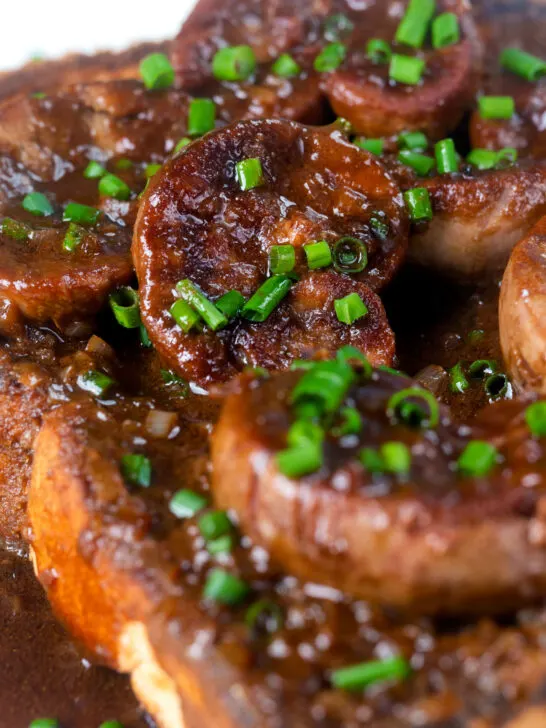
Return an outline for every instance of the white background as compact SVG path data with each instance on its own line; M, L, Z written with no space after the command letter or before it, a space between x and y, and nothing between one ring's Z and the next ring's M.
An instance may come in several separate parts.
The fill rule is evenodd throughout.
M2 11L2 35L0 43L0 70L18 67L35 55L47 57L58 57L70 51L91 52L104 49L122 49L137 41L169 39L174 36L196 0L93 0L87 3L80 0L0 0Z

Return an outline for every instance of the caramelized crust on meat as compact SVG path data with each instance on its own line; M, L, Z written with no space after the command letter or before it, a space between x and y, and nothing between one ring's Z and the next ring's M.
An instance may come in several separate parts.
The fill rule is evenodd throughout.
M499 313L499 326L500 338L504 359L511 378L518 390L546 393L546 367L545 363L546 337L544 329L546 312L546 217L543 217L530 233L517 244L512 253L504 275L501 290Z
M546 163L530 161L507 169L449 175L441 175L418 183L429 191L434 214L430 222L416 226L410 240L410 256L414 261L462 279L477 278L502 269L514 245L546 212Z
M246 365L284 368L295 356L311 356L316 348L330 355L345 341L353 341L376 362L386 363L392 356L392 338L380 303L369 288L378 289L391 278L404 256L408 222L399 190L379 162L347 141L337 128L310 129L287 121L242 122L199 139L174 158L154 179L144 195L134 234L133 254L140 285L143 319L156 347L178 373L202 384L228 379ZM176 299L176 283L188 278L214 300L234 288L248 299L267 278L269 248L282 244L296 248L295 272L301 279L266 321L255 325L239 319L222 330L184 333L168 312ZM350 276L330 271L308 272L303 245L323 239L333 245L342 236L354 236L367 247L368 263L363 271ZM358 292L369 305L369 312L348 330L338 323L332 304L338 293ZM235 163L249 158L260 158L264 182L251 190L241 191L235 176ZM385 233L377 234L372 219L385 224ZM265 352L261 340L279 343ZM321 335L314 339L312 328L316 324Z
M533 439L524 421L526 400L491 405L470 425L454 425L445 412L437 428L425 431L391 423L387 410L390 396L412 384L399 376L376 373L371 382L354 387L347 395L348 406L356 407L364 420L359 435L340 439L327 435L324 466L315 474L295 480L281 474L274 454L287 447L286 438L292 418L288 397L301 375L292 373L246 384L242 392L228 399L213 438L214 497L219 507L235 511L246 534L266 548L281 567L305 580L318 580L356 598L370 599L408 610L452 613L508 610L544 595L546 590L543 510L545 452L542 441ZM412 452L411 468L406 477L372 475L361 465L357 455L362 447L378 448L389 441L404 442ZM455 472L455 463L468 442L475 439L495 444L503 461L484 477L465 477Z

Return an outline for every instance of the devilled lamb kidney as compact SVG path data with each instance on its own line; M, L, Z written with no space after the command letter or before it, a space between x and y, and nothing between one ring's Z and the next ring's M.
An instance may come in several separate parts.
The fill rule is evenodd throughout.
M400 190L378 160L349 142L339 127L312 128L286 121L244 121L198 139L174 157L152 181L143 198L134 232L133 255L140 286L142 318L157 350L180 375L202 384L226 380L245 367L287 368L294 359L330 355L342 344L353 343L377 364L392 362L393 338L376 291L389 281L402 261L407 244L408 220Z

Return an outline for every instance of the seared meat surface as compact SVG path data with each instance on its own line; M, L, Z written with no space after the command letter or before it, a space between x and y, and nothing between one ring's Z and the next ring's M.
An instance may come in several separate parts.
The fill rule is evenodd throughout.
M542 218L536 226L514 248L503 276L499 312L499 330L504 359L515 386L521 391L546 392L544 317L546 310L546 218Z
M371 289L378 289L392 277L403 257L407 242L407 220L399 190L378 161L348 142L341 131L335 128L316 129L280 121L243 122L198 140L177 156L155 177L144 195L135 230L133 252L140 287L143 320L158 351L183 376L203 384L228 379L245 366L284 368L294 359L320 353L331 355L341 344L352 342L378 364L392 361L393 341L380 302ZM300 279L270 316L256 324L237 319L221 330L184 331L170 312L177 299L177 282L187 279L214 300L235 289L247 299L264 283L269 270L269 251L276 245L293 246L295 254L294 272ZM337 271L309 271L304 244L321 241L334 247L338 240L349 237L365 252L357 272L350 276L339 263ZM350 326L337 320L333 302L354 292L364 300L369 312ZM249 159L258 159L263 179L253 189L243 190L236 178L235 165Z
M284 474L277 465L276 454L287 447L287 435L294 418L289 400L303 376L294 373L248 384L227 402L213 438L214 496L219 507L235 511L245 532L269 551L273 560L303 580L317 579L353 596L420 612L504 611L545 593L545 553L541 537L544 452L541 443L532 439L523 417L529 402L500 403L487 408L470 424L452 424L448 412L441 412L439 422L427 429L397 420L390 403L398 391L406 394L408 401L425 405L410 381L397 375L377 372L369 381L348 390L343 406L356 409L362 420L357 434L337 435L335 417L325 441L325 460L320 470L301 479ZM474 440L495 445L500 466L472 478L456 472L456 463L467 446ZM403 444L412 464L396 474L362 462L362 448L380 453L386 443Z
M484 279L492 272L502 270L514 246L546 212L546 163L529 161L520 165L498 170L477 171L470 169L451 175L441 175L423 180L421 185L428 190L434 212L432 221L415 226L410 243L410 257L415 261L461 279Z

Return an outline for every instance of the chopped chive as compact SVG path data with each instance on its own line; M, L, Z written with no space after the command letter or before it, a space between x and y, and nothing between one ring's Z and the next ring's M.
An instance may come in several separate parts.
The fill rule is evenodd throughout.
M433 169L435 164L434 159L426 155L409 150L401 150L398 155L398 160L402 163L412 168L419 176L426 176Z
M211 555L215 555L227 553L231 552L233 548L234 544L234 539L232 534L227 534L218 538L207 541L206 546L207 550Z
M469 365L468 368L469 375L474 378L482 378L486 375L492 374L496 371L497 367L497 363L493 360L489 360L479 359L481 360L476 360Z
M227 326L227 318L189 279L185 279L176 284L176 289L184 301L196 311L210 328L214 331Z
M60 728L60 724L59 724L58 720L51 718L39 718L34 720L30 723L29 728Z
M152 348L152 343L146 328L142 322L139 329L139 331L141 344L146 348Z
M289 277L285 275L274 275L263 283L245 304L241 310L241 314L245 319L256 322L262 322L266 320L273 311L285 297L293 286L294 281Z
M400 370L385 365L381 365L376 369L379 371L384 372L390 374L394 376L403 377L407 377L407 374L406 374Z
M428 145L428 139L424 133L417 131L406 131L408 132L403 132L398 136L397 143L401 149L407 149L413 151L423 151L427 149Z
M337 318L342 323L349 325L364 317L368 314L368 308L360 296L355 292L354 292L345 297L334 301L334 306Z
M457 464L458 469L463 475L475 477L482 477L488 475L498 461L499 454L496 448L491 444L487 442L478 440L474 440L468 443L458 459Z
M482 340L486 332L482 329L475 329L470 331L467 338L468 338L469 343L474 344Z
M48 216L53 214L54 210L52 204L44 194L39 192L32 192L25 196L22 202L23 209L32 214L38 216Z
M428 29L436 8L435 0L410 0L405 13L396 31L395 38L396 42L402 44L407 45L413 48L421 48L424 42Z
M114 198L118 200L125 201L129 199L131 192L130 188L122 179L111 173L107 173L100 179L98 187L99 193L103 196Z
M47 95L45 92L41 91L36 91L31 94L31 98L37 99L39 100L43 99L47 97Z
M324 48L317 56L314 61L314 69L318 72L328 72L336 70L343 62L346 56L346 48L344 44L338 42L334 42Z
M247 191L263 184L264 182L263 172L260 158L248 158L236 163L235 170L236 179L242 191Z
M96 224L100 216L100 212L98 209L82 204L72 202L67 204L63 214L63 221L68 222L73 222L85 226L92 226Z
M361 272L367 267L368 261L368 257L367 248L364 242L353 237L345 236L336 241L333 250L333 263L335 270L341 273L352 274Z
M147 164L145 170L145 175L147 179L151 178L161 170L162 166L161 164Z
M287 78L296 76L301 72L301 68L298 63L294 60L292 56L286 53L282 53L272 65L272 72L279 77Z
M497 152L485 149L474 149L467 155L466 160L468 163L476 167L480 170L486 170L494 168L498 161L498 154Z
M517 161L518 157L518 153L517 149L507 147L502 149L497 152L497 167L504 165L509 165L513 164Z
M165 369L161 369L160 373L163 381L167 387L176 387L180 392L181 396L185 397L188 394L189 388L187 381L173 372Z
M392 395L387 403L386 409L387 413L390 417L394 417L398 420L409 426L416 426L427 428L434 428L439 424L440 410L437 400L431 392L427 390L415 387L410 387L399 391ZM416 423L415 418L417 412L415 408L407 409L404 412L403 406L408 403L413 403L413 400L418 400L423 402L426 407L424 410L419 404L420 414Z
M313 270L328 267L332 262L332 254L330 247L326 241L318 241L303 246L307 261L308 269Z
M432 24L432 42L433 48L438 49L456 44L460 39L460 33L459 20L456 14L451 12L445 12L436 17Z
M381 456L375 449L367 447L369 448L363 448L359 453L358 457L364 468L371 474L382 474L385 470L385 466Z
M332 42L341 40L349 35L354 30L354 24L349 17L342 13L338 13L327 17L324 23L324 35L325 39Z
M238 290L231 290L223 295L218 299L214 303L217 309L226 316L227 319L231 319L239 313L245 302L244 296Z
M296 448L309 442L319 444L324 440L324 431L321 426L311 421L304 419L298 419L290 427L287 434L287 443L292 448Z
M505 396L508 391L509 382L507 376L502 373L496 373L488 376L484 383L484 389L489 398L493 399L497 399Z
M124 728L124 726L119 721L115 720L109 720L104 722L98 727L101 728Z
M206 599L228 606L233 606L243 602L249 592L249 588L246 582L222 569L217 568L210 571L207 577L203 594Z
M293 246L288 244L283 245L273 245L269 250L269 269L272 274L280 274L289 273L295 267L296 259L295 250Z
M245 617L245 623L251 630L262 629L268 633L273 633L277 631L283 626L284 620L281 608L273 602L267 599L261 599L250 606L247 611Z
M407 660L402 657L393 657L380 660L375 660L348 667L335 670L331 673L331 682L335 688L347 691L361 691L370 686L379 683L405 680L411 673L411 667Z
M458 164L456 151L454 141L450 138L439 141L435 145L435 153L437 169L439 174L446 174L458 172Z
M232 524L226 512L218 510L219 511L211 511L201 516L198 522L199 529L201 534L205 540L212 540L223 536L232 531Z
M23 241L28 239L31 235L32 229L26 225L9 217L5 217L0 224L0 230L2 234L15 240Z
M383 154L384 148L384 142L382 139L378 138L373 139L373 138L356 137L353 141L353 143L362 149L374 155L379 156Z
M409 473L411 466L411 451L404 443L395 441L382 443L379 450L385 472L401 475L405 475Z
M280 472L287 477L292 478L296 478L311 474L315 472L321 468L323 460L322 448L317 442L305 442L297 446L286 449L276 454L276 461Z
M212 63L212 69L214 77L218 80L234 82L247 80L254 72L256 68L256 56L250 45L240 45L238 46L230 46L222 48L215 53Z
M410 218L413 222L428 221L432 219L433 215L432 207L429 193L426 188L415 188L405 191L403 195L409 212Z
M83 172L83 176L87 179L99 179L106 173L106 169L97 161L91 160Z
M407 85L417 85L421 80L425 67L425 63L424 59L397 54L393 54L390 62L389 71L389 76L392 81Z
M116 169L121 170L126 170L131 169L134 165L133 161L127 158L121 158L115 161L115 165Z
M169 502L169 510L177 518L182 519L191 518L206 507L208 503L207 498L197 492L187 489L182 489L173 494Z
M503 50L500 56L500 63L502 67L532 82L536 81L546 74L546 61L538 57L525 52L523 50L515 48L508 48Z
M537 401L528 406L525 411L525 420L529 429L534 437L542 437L546 436L546 401Z
M348 365L352 367L356 367L361 370L361 374L363 374L367 377L371 377L373 373L373 369L368 359L362 351L351 345L346 345L337 350L336 355L336 361L343 365Z
M459 362L449 370L450 378L450 388L453 393L464 393L470 386L467 378L464 372L463 366L461 362Z
M479 113L483 119L492 119L505 120L510 119L514 116L515 110L515 103L513 97L509 96L481 96L478 100Z
M174 82L175 75L174 70L167 56L161 53L152 53L144 58L140 64L139 70L144 84L147 89L154 90L169 88Z
M190 102L188 116L188 127L187 132L190 137L200 136L214 129L216 114L216 107L214 101L209 98L195 98Z
M385 40L377 38L373 38L368 41L366 51L367 55L374 63L379 64L388 63L392 56L392 51L390 45Z
M292 391L290 398L291 403L297 405L310 400L320 408L321 412L330 413L337 411L342 402L349 387L356 377L352 367L344 361L317 361L313 367L302 376Z
M178 300L171 306L170 311L171 316L173 317L178 325L185 333L189 333L194 328L198 325L201 320L200 316L189 304L182 300Z
M342 437L353 434L358 434L362 429L363 424L362 417L359 411L353 407L345 407L341 409L339 414L341 419L340 423L335 426L330 430L335 437Z
M95 370L91 370L78 376L77 381L78 385L81 389L90 393L94 396L100 397L106 394L110 388L116 384L115 380L102 372Z
M120 467L123 479L129 484L142 487L149 487L151 484L152 468L150 459L142 454L126 454L121 457Z
M188 137L182 137L177 143L174 148L173 152L176 153L188 146L191 142L192 140Z
M109 298L109 303L116 320L122 327L129 329L139 328L141 322L140 318L139 301L139 297L138 292L129 286L125 286L112 293Z
M384 242L387 238L389 233L389 226L387 221L379 216L384 213L373 213L369 220L369 225L375 237Z

